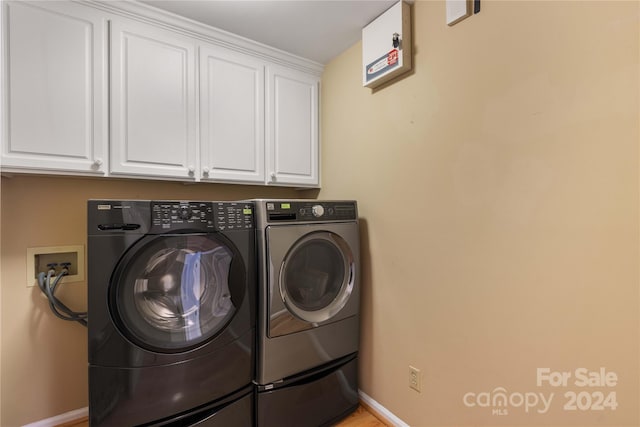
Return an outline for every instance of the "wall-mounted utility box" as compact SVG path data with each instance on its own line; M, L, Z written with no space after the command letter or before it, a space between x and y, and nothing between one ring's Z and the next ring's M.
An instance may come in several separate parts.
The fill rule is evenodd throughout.
M374 88L410 70L412 66L411 49L411 6L401 0L369 24L362 29L363 69L363 87Z
M70 273L61 279L61 283L80 282L85 280L84 245L71 245L69 246L41 247L27 248L27 264L26 279L28 287L37 286L37 277L40 272L47 273L49 269L48 264L58 264L55 268L57 275L62 269L61 263L71 263L68 267Z

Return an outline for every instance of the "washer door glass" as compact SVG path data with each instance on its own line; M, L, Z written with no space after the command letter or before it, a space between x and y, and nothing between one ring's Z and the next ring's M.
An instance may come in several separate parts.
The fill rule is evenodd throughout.
M147 237L129 250L119 269L115 273L110 287L112 311L121 330L129 339L144 348L162 352L176 352L196 347L212 338L223 329L233 316L242 298L245 280L242 268L233 268L240 260L217 234L191 235L167 235Z
M353 290L354 282L354 263L353 256L346 242L339 236L326 230L307 234L296 242L291 248L285 257L280 272L280 292L287 309L297 317L308 322L317 323L329 320L345 306Z

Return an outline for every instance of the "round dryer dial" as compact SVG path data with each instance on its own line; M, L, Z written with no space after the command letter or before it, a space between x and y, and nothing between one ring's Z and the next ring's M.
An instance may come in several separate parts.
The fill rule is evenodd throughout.
M324 215L324 207L321 205L316 205L312 206L312 214L316 217L320 217Z

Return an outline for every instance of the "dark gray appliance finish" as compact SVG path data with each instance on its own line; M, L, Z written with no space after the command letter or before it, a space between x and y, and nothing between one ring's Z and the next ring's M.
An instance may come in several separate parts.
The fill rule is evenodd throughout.
M258 426L305 427L318 427L331 426L351 413L360 404L357 389L357 355L350 355L313 370L301 374L292 379L275 384L274 388L259 386L257 412L256 417Z
M139 200L89 200L88 205L88 307L89 411L91 426L173 425L178 426L253 426L254 400L255 292L255 246L254 205L249 202L144 201Z
M357 408L357 356L359 348L360 314L360 253L357 205L354 201L274 200L255 200L259 274L256 383L257 387L257 421L259 427L284 426L317 426L334 422Z

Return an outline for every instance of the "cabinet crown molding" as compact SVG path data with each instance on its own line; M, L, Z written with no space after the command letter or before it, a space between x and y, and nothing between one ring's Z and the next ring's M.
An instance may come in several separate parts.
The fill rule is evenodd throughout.
M319 63L229 32L154 7L134 0L112 1L88 0L72 0L73 2L94 7L113 14L152 24L205 42L214 44L278 64L318 76L322 74L324 66Z

